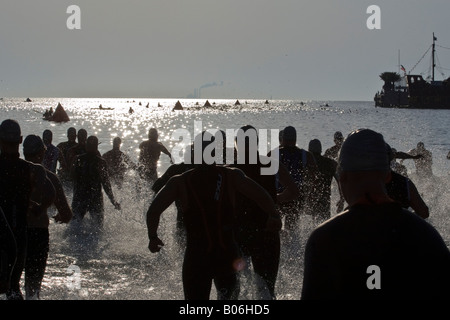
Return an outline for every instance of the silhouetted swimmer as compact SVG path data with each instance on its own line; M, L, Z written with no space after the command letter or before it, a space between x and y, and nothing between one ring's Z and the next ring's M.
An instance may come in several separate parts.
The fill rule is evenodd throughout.
M78 155L80 155L86 153L86 143L88 136L87 131L83 128L78 130L77 135L77 144L67 150L67 166L71 169L75 159Z
M285 218L285 229L292 231L298 229L298 221L301 213L303 213L305 209L305 204L312 195L311 192L314 182L317 170L317 165L311 153L297 146L297 130L292 126L288 126L284 128L282 138L283 146L279 148L279 160L286 168L296 185L299 191L299 196L294 200L280 206L281 213ZM283 185L279 190L283 190Z
M77 132L74 127L67 128L67 141L61 142L56 145L62 155L59 159L60 167L58 173L58 175L63 182L70 179L70 168L68 154L68 150L76 145Z
M344 140L344 138L342 132L338 131L337 130L334 134L334 141L335 145L325 150L324 155L326 157L330 158L334 160L337 160L340 149Z
M49 203L49 199L53 199L54 195L54 188L48 188L49 184L44 167L19 158L19 146L23 140L20 126L16 120L8 119L2 122L0 126L0 146L1 150L0 159L0 206L13 233L15 238L17 253L16 260L14 265L7 265L8 271L10 278L7 282L8 286L6 292L7 299L23 300L23 296L21 290L20 280L25 264L27 240L27 217L34 214L34 210Z
M314 182L311 186L311 196L306 203L306 208L317 222L321 223L331 217L331 185L333 178L337 180L336 172L337 166L337 161L321 155L322 147L320 140L314 139L309 142L308 150L313 156L318 168Z
M432 164L433 166L432 152L426 149L423 142L418 142L417 147L408 151L408 155L409 154L413 156L420 155L422 157L414 159L416 170L417 176L421 179L428 179L433 177Z
M120 189L123 184L125 175L128 170L137 170L138 168L128 155L122 151L120 149L123 140L119 137L115 137L113 140L113 145L112 149L106 152L101 156L105 159L108 166L108 170L109 176L112 182L116 184Z
M391 174L385 142L382 135L369 129L361 129L353 132L347 137L342 146L338 162L339 180L343 194L348 204L348 209L317 227L309 237L306 247L302 296L303 300L326 299L347 299L351 300L372 299L416 299L421 300L450 299L450 252L439 233L428 222L402 207L387 195L385 185Z
M276 299L275 286L278 273L280 254L280 232L268 232L264 227L264 223L261 217L265 213L261 211L260 205L251 199L243 199L241 210L238 216L239 220L239 226L238 241L244 256L251 261L257 280L257 291L258 299ZM255 181L265 189L276 203L279 204L290 201L298 197L299 191L294 181L286 168L278 159L271 157L269 162L266 156L260 155L258 149L259 140L256 128L250 125L246 125L239 129L236 137L236 148L238 156L237 164L232 166L240 169L250 178ZM271 174L263 174L261 170L269 166L278 167L278 172ZM278 193L276 188L277 174L279 183L285 188ZM270 162L277 162L276 166Z
M277 234L282 224L273 201L267 192L259 185L238 169L212 164L208 165L204 163L181 174L173 176L158 193L152 202L147 213L147 222L149 241L149 248L151 252L158 252L164 244L158 236L157 232L160 221L160 216L176 199L180 199L187 236L182 275L185 300L209 300L211 287L214 280L219 299L238 299L239 287L237 273L244 268L245 263L242 258L236 236L239 220L237 219L239 198L243 196L253 200L260 206L261 214L259 218L263 221L263 227ZM202 141L201 136L195 141L202 144L202 150L212 141Z
M418 191L414 183L407 177L393 170L392 163L396 154L394 150L386 143L387 152L390 160L391 176L388 181L386 185L386 189L389 196L394 200L400 203L403 207L407 209L411 208L416 214L425 219L429 217L429 209L425 202ZM404 158L408 159L414 156L406 154Z
M148 138L150 138L139 145L140 152L138 165L139 164L142 176L146 181L153 181L158 178L157 169L157 164L161 153L163 153L170 157L172 163L172 158L171 154L167 149L162 143L158 141L158 131L154 128L149 129Z
M62 155L62 154L58 148L52 144L53 136L53 134L51 130L47 129L43 131L42 139L46 148L44 156L42 163L43 166L53 172L56 173L57 165L59 160L63 162Z
M74 183L72 206L73 214L73 218L71 222L71 227L78 228L87 212L89 211L93 226L94 234L99 232L103 229L104 215L103 189L116 210L120 210L120 205L115 199L110 183L106 161L102 157L98 155L98 138L94 136L89 136L86 141L86 153L80 155L75 158L72 168L72 175Z
M27 221L27 236L28 240L26 261L25 268L25 290L27 299L39 299L40 295L41 287L46 268L49 250L49 225L48 206L40 206L33 211L33 215L29 215ZM46 169L46 173L55 191L55 197L51 203L54 204L58 212L53 218L57 222L64 223L68 223L72 217L72 211L69 205L62 185L59 179L53 171ZM47 151L43 141L38 135L28 135L23 142L23 153L26 160L37 164L41 164Z

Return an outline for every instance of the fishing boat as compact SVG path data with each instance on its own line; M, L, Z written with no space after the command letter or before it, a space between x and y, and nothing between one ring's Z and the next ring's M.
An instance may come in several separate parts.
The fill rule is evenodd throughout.
M383 72L379 77L385 82L381 91L376 93L374 100L376 107L395 108L426 109L450 109L450 77L444 80L438 81L435 78L436 60L436 46L450 50L450 48L436 45L437 39L433 32L433 41L428 49L416 64L413 70L427 54L431 49L431 75L426 78L421 74L415 74L407 73L404 67L399 62L399 68L403 71L403 75L395 72ZM439 66L442 76L444 76L442 70L443 68Z

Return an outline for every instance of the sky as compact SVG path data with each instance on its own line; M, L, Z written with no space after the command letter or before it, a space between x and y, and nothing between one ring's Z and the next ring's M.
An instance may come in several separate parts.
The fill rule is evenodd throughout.
M399 71L398 60L408 72L419 73L429 70L430 58L425 57L419 65L414 67L431 44L433 31L437 39L437 55L446 79L450 74L450 1L444 0L249 0L43 0L37 1L7 0L0 5L0 97L86 97L161 98L244 99L348 100L370 101L383 84L378 75L385 71ZM368 29L367 20L374 21L373 12L366 13L370 5L379 6L379 29ZM78 6L80 15L66 11L72 4ZM78 21L81 29L67 28L74 25ZM436 72L436 80L442 79L441 72Z

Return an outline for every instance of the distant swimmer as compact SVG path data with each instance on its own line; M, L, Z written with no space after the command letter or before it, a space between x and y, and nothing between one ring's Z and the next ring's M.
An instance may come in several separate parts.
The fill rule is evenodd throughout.
M104 212L103 189L116 210L120 210L121 206L115 199L110 183L106 161L98 154L98 138L95 136L90 136L86 141L86 153L77 156L74 160L72 168L72 175L74 184L72 204L73 216L71 224L75 228L80 225L85 215L89 212L95 232L99 232L103 229L104 217Z
M335 145L325 150L324 155L324 156L332 159L337 161L338 155L344 139L342 132L338 131L336 131L334 135L334 141Z
M161 153L168 155L172 163L172 158L171 154L167 149L162 143L158 141L158 132L156 128L151 128L148 133L148 140L142 142L139 146L140 151L138 164L140 168L143 178L147 181L153 181L158 178L157 169L157 164Z
M137 170L137 166L131 159L127 154L120 150L120 148L123 140L119 137L115 137L113 140L113 149L106 152L101 156L106 160L108 167L108 171L111 181L117 185L120 189L122 187L125 175L127 171L132 169Z
M5 294L10 287L12 269L16 261L17 257L17 247L14 234L3 211L0 206L0 294Z
M87 131L82 128L78 130L77 135L77 142L74 146L67 150L67 164L69 168L71 168L76 157L79 155L86 153L86 142L88 135Z
M59 166L58 175L63 182L70 179L70 166L68 165L69 161L68 154L68 150L76 145L77 132L74 127L69 127L67 130L67 141L61 142L57 144L57 148L61 151L62 157L58 158L59 162Z
M176 199L180 200L186 228L187 238L182 275L184 294L185 300L210 300L212 282L215 285L219 300L237 299L239 292L238 274L245 266L236 237L239 222L237 218L240 197L245 197L257 203L260 208L260 218L263 222L263 227L269 232L278 232L281 226L281 221L275 207L273 200L263 188L253 180L247 177L241 170L219 165L201 163L193 169L172 177L156 196L149 207L147 214L147 223L149 242L149 251L154 252L159 252L164 244L159 237L157 232L160 222L160 216ZM203 149L212 142L204 141L200 138L196 140L202 144Z
M62 162L62 154L58 148L52 144L53 136L53 134L51 130L47 129L43 131L42 139L46 147L44 158L42 162L43 166L53 172L56 173L57 165L60 158Z
M423 142L419 142L416 148L409 150L407 153L413 156L421 155L421 157L414 160L416 169L416 173L419 178L430 178L433 176L432 165L433 165L432 152L426 149Z
M300 215L304 212L306 200L312 195L311 192L318 168L315 160L311 152L298 147L297 144L297 130L292 126L288 126L283 129L282 145L279 149L279 161L285 166L296 185L299 191L299 196L294 200L281 205L281 213L285 218L285 229L290 230L296 230ZM284 189L282 185L279 189L280 190Z
M256 292L259 299L276 299L275 287L278 274L280 255L280 232L267 232L264 228L264 221L260 217L265 213L261 209L259 204L250 199L244 199L238 216L239 226L238 241L244 256L251 262L257 281ZM245 125L239 129L236 139L236 148L238 156L237 164L232 165L241 170L250 178L263 187L277 204L293 201L299 197L299 191L295 183L288 170L278 159L270 158L270 160L278 163L278 174L261 174L262 169L269 166L266 157L259 154L258 147L258 136L256 128L250 125ZM251 158L252 154L256 156L256 161L252 163ZM283 187L277 191L277 176L279 184ZM242 157L245 161L241 162Z
M27 220L28 216L33 214L34 210L47 203L55 196L54 188L48 188L50 182L47 177L46 172L44 167L19 158L19 145L22 144L23 139L20 126L16 120L8 119L2 122L0 126L0 146L1 150L0 159L0 204L10 228L14 234L17 252L16 261L14 265L4 265L1 267L7 267L10 277L6 295L8 300L23 300L23 296L21 290L21 278L25 263L27 247Z
M40 206L33 211L33 214L28 216L27 236L28 240L25 270L25 282L26 300L39 299L42 283L46 268L49 251L49 216L47 210L48 206ZM55 173L48 169L46 169L47 176L55 190L55 197L51 203L54 204L58 212L56 216L53 217L56 222L63 223L68 223L72 217L72 211L69 205L62 185ZM46 148L41 138L36 135L28 135L23 142L23 153L26 160L37 164L41 164L46 152Z
M407 209L411 208L415 213L424 219L429 217L429 209L425 202L418 191L414 183L406 176L398 172L393 169L392 165L395 155L395 149L391 148L387 143L386 145L388 154L390 162L391 176L386 184L386 189L389 196L394 200L400 203L403 208ZM410 157L410 155L405 155Z
M333 179L338 180L336 172L337 166L337 162L334 160L322 155L322 146L320 140L314 139L309 142L308 151L311 152L318 167L318 168L314 182L311 186L311 196L308 200L306 206L317 223L321 223L331 217L331 186Z

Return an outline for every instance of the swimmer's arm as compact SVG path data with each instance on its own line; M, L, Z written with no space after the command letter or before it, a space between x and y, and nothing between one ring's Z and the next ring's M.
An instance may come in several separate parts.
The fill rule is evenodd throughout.
M153 252L159 251L159 246L163 245L162 241L158 238L157 231L159 225L160 219L161 214L176 200L179 194L179 186L181 182L182 176L175 176L170 179L167 183L157 194L150 205L146 215L146 221L148 233L149 241L149 249Z
M41 187L46 185L45 184L47 177L44 167L40 165L32 164L31 167L31 173L30 177L32 185L30 200L30 206L37 205L35 206L40 206L43 200L44 196L44 188Z
M288 201L294 200L299 196L299 192L298 188L293 179L286 168L282 163L280 163L278 172L279 176L279 180L281 184L285 187L282 193L277 194L277 202L280 203Z
M160 144L160 150L164 153L170 157L170 160L172 164L172 156L171 154L165 146L161 143Z
M100 168L99 168L103 187L107 195L111 202L117 210L120 210L120 204L115 200L108 174L108 168L105 160L101 159L103 160L100 164Z
M429 217L429 209L423 199L420 195L415 185L410 181L409 181L410 203L411 208L413 209L416 214L425 219Z
M68 203L63 187L58 177L54 174L50 172L49 177L55 189L56 194L54 204L58 212L58 213L54 218L56 222L67 223L71 220L73 214L71 209Z

